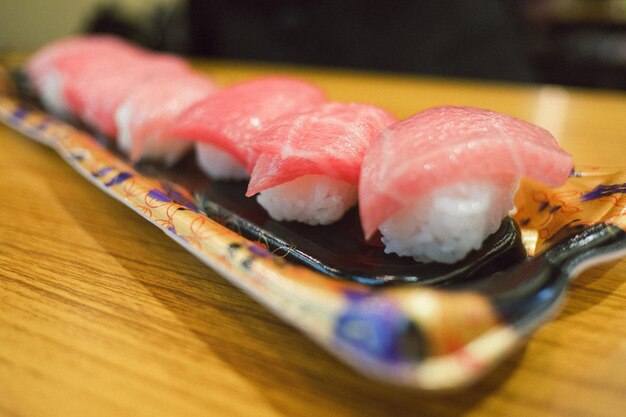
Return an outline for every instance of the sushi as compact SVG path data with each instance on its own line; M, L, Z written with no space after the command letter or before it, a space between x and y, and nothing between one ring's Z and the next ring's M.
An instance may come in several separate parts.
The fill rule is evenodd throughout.
M170 55L153 53L111 36L81 36L57 41L34 54L26 69L43 102L57 114L73 116L105 135L118 138L118 145L132 160L157 159L172 165L193 145L200 169L215 180L236 180L250 178L247 196L257 195L257 201L274 219L326 225L339 219L358 200L360 220L366 240L379 232L386 252L411 257L420 262L454 263L481 246L486 237L495 232L513 207L513 196L523 175L555 187L565 182L574 162L547 130L496 112L469 107L443 106L430 109L399 122L384 110L365 104L328 102L322 89L307 82L287 77L268 77L242 82L219 91L210 80L192 72L186 60Z
M281 117L252 141L250 146L258 155L248 186L247 196L258 194L257 201L276 220L297 221L313 225L331 223L339 219L357 201L357 187L362 159L370 143L379 132L396 121L394 116L373 105L352 103L346 104L328 102L311 111Z
M41 87L43 79L48 72L54 69L56 61L67 57L85 54L92 54L96 56L103 51L109 51L116 50L120 53L129 52L135 50L135 47L119 38L111 35L91 35L87 36L75 36L61 39L48 44L31 56L26 64L26 71L38 88Z
M176 77L189 73L190 68L186 62L180 58L163 54L148 54L121 56L112 53L105 64L96 64L92 61L85 62L75 61L67 66L79 65L76 76L68 80L65 93L69 103L82 121L106 136L114 139L117 135L117 128L115 122L115 113L118 107L137 85L151 78Z
M139 83L153 77L176 76L190 71L190 65L181 58L170 55L153 53L111 36L83 36L60 41L44 48L33 56L27 65L27 72L40 96L44 105L55 114L65 117L75 117L107 136L114 138L117 133L114 117L115 111L127 94Z
M502 220L513 207L513 196L523 175L553 187L563 184L573 167L572 157L559 147L554 137L544 129L506 115L491 111L467 107L443 106L424 111L391 126L380 133L368 150L363 160L359 189L359 211L365 237L372 237L378 229L386 252L411 257L418 261L452 263L465 257L471 250L480 248L484 239L497 230Z
M182 114L173 124L168 133L169 136L190 140L196 143L196 153L199 167L211 178L219 180L238 180L247 179L256 159L256 154L250 147L250 142L280 116L306 110L327 101L323 91L308 82L287 77L265 77L237 84L220 91L193 105Z
M175 138L167 135L167 131L172 123L187 107L217 91L217 86L207 77L190 72L173 77L159 77L151 78L135 86L116 110L115 115L116 128L118 135L117 145L134 162L141 160L161 161L170 166L175 164L192 146L192 142Z
M47 45L36 52L28 61L25 68L26 72L30 79L33 88L46 108L53 113L59 116L66 117L71 116L74 112L67 100L64 93L66 81L74 75L70 73L71 67L67 67L64 63L72 63L75 59L82 60L86 57L91 60L98 61L112 53L120 55L132 54L136 52L135 48L118 38L106 35L95 35L93 36L77 36L59 40Z

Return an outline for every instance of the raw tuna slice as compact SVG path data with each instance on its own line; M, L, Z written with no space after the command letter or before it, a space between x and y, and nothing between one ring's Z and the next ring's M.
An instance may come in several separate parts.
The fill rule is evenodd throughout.
M137 85L117 109L115 116L119 148L130 157L134 163L141 159L160 160L171 166L178 161L192 146L192 142L185 140L178 140L166 134L171 124L187 107L217 91L217 86L207 77L190 72L174 77L155 77Z
M369 237L379 228L388 251L410 256L421 261L453 262L463 257L472 249L477 249L485 237L497 229L502 219L512 207L512 199L519 177L527 176L553 187L562 184L572 170L572 157L561 149L552 135L544 129L499 113L474 108L445 106L430 109L391 126L380 134L367 151L361 173L359 191L359 204L361 220L365 235Z
M95 57L104 51L117 51L121 54L127 51L132 53L136 52L136 48L116 37L107 35L94 35L90 36L77 36L63 39L50 43L36 52L28 61L26 67L26 71L36 88L40 88L47 73L54 70L57 60L89 54Z
M39 95L45 107L56 114L62 116L68 116L76 113L67 102L65 92L65 85L67 80L77 79L82 67L87 63L97 66L106 66L108 57L114 54L118 57L141 54L141 50L115 37L109 36L80 36L60 40L52 43L43 48L33 55L26 65L26 71L35 90Z
M105 57L105 63L100 60L94 62L85 57L86 61L75 61L66 65L64 69L76 76L66 80L64 91L68 104L84 122L111 138L116 138L117 130L115 123L115 110L134 89L137 85L151 78L177 77L190 73L190 66L181 58L163 54L118 55L114 52Z
M259 155L252 172L247 194L251 196L259 192L258 201L275 220L294 220L311 224L327 224L337 220L356 202L357 187L362 159L369 144L379 132L396 121L395 117L380 108L365 104L355 104L326 103L309 112L285 116L278 119L266 130L252 141L250 146Z
M110 137L115 137L116 131L114 120L114 113L117 107L129 92L138 84L152 77L166 75L171 76L188 72L190 67L183 59L169 55L153 53L111 36L87 36L66 39L51 44L34 55L27 66L27 70L46 107L55 113L64 116L76 116Z
M397 120L394 116L384 110L372 105L353 103L346 104L330 102L317 107L311 111L284 116L278 119L266 130L253 140L250 146L259 156L253 169L247 192L249 196L304 175L322 175L342 180L356 186L358 182L362 160L369 145L376 135Z
M169 134L174 137L186 138L197 143L197 152L199 165L209 176L219 179L227 179L242 178L253 166L256 156L247 143L265 129L272 122L280 116L306 110L325 102L324 93L317 87L304 81L282 77L267 77L237 84L214 94L205 100L198 102L186 111L174 124Z

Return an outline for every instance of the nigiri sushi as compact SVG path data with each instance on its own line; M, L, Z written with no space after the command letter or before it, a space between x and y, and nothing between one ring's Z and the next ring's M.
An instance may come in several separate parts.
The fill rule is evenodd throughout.
M56 114L63 116L74 116L108 136L114 138L116 133L114 114L117 107L133 87L151 77L174 76L191 70L189 64L181 58L170 55L153 53L111 36L84 36L56 42L36 53L27 66L27 70L45 106Z
M66 57L78 54L93 53L94 56L105 50L118 50L120 54L135 48L130 44L117 37L109 35L94 35L84 36L80 35L61 39L50 43L38 50L31 56L26 64L26 71L36 85L40 87L44 77L49 71L54 70L56 60Z
M114 53L120 55L134 54L138 51L128 43L116 37L107 35L94 35L90 36L77 36L63 39L50 43L36 52L28 61L25 68L34 89L39 96L44 106L55 114L66 117L75 113L65 98L65 82L75 76L70 71L72 67L64 68L64 63L83 62L88 59L94 62L106 61L102 58Z
M283 77L266 77L237 84L220 91L193 105L182 114L173 124L168 134L173 137L184 138L195 142L198 165L207 175L215 179L230 180L247 178L256 159L256 154L250 147L249 142L277 118L284 115L306 110L327 101L323 92L317 87L305 81Z
M427 110L395 124L384 130L374 141L364 157L359 186L359 208L361 221L365 236L370 238L379 228L386 252L412 257L419 261L452 263L465 257L471 250L480 248L484 239L497 230L502 220L513 207L513 198L520 176L526 176L554 187L563 184L573 167L572 157L559 147L554 137L544 129L506 115L491 111L466 107L443 106Z
M159 77L151 78L135 86L122 102L115 112L116 129L118 133L117 146L134 162L144 159L161 161L168 165L173 165L193 146L192 142L175 138L168 135L167 131L172 123L187 107L217 91L217 87L208 77L191 72L172 77Z
M396 121L393 115L373 105L352 103L346 104L328 102L311 111L281 117L251 142L250 147L259 154L250 177L247 196L259 193L257 200L268 212L272 218L279 220L298 221L312 225L332 223L342 217L345 212L356 203L358 182L362 159L369 144L379 132Z
M75 62L70 65L80 65L75 77L66 82L65 92L68 102L78 115L82 121L110 138L116 138L117 130L115 122L115 113L118 107L137 85L151 78L176 77L189 73L190 68L187 62L180 58L171 55L161 54L149 54L120 56L112 52L105 64L95 65L93 61L83 63Z

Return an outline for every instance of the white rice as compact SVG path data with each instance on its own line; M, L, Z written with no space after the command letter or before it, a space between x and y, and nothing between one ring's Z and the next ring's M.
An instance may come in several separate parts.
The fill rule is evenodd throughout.
M480 248L485 238L499 229L502 220L513 207L513 196L518 183L514 180L510 187L503 188L488 182L462 182L435 190L432 194L419 199L407 208L387 219L380 228L386 253L395 253L402 256L412 256L416 261L452 263L462 259L472 250Z
M146 137L141 145L139 155L134 155L133 151L136 146L130 125L134 117L133 112L134 111L132 103L127 101L116 110L115 115L115 120L118 133L117 142L119 149L136 162L138 160L144 160L159 161L168 166L172 166L177 162L190 150L193 145L192 141L170 138Z
M132 132L131 134L130 126L133 116L133 109L131 104L127 102L118 108L115 113L115 121L118 132L117 141L117 145L120 150L127 155L130 156L133 143Z
M55 115L62 118L67 118L71 115L63 93L63 85L64 85L62 77L55 70L49 70L42 78L40 89L40 98L45 108Z
M312 225L324 225L332 223L340 219L350 207L357 203L357 188L347 182L332 178L318 175L305 175L294 180L263 191L256 197L259 204L266 209L271 217L276 220L297 221Z
M219 180L244 180L249 178L249 174L241 163L228 153L214 146L207 144L196 142L196 154L197 162L201 170L212 179Z

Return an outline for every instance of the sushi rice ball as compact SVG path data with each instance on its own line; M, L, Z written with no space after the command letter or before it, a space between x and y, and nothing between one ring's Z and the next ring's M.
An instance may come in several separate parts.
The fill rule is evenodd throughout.
M479 249L486 238L498 229L502 221L513 207L513 198L521 176L526 176L554 187L562 184L567 178L573 166L572 157L559 147L554 137L544 129L506 115L491 111L466 107L443 106L426 110L387 128L373 142L364 158L359 187L359 210L365 237L370 238L379 229L386 252L411 257L420 262L432 262L453 263L462 259L475 249Z
M297 221L312 225L326 225L338 220L357 202L357 186L362 159L368 146L379 132L396 121L395 117L376 106L365 104L327 102L310 111L282 117L252 141L250 146L259 156L252 171L247 196L258 194L257 201L276 220Z

